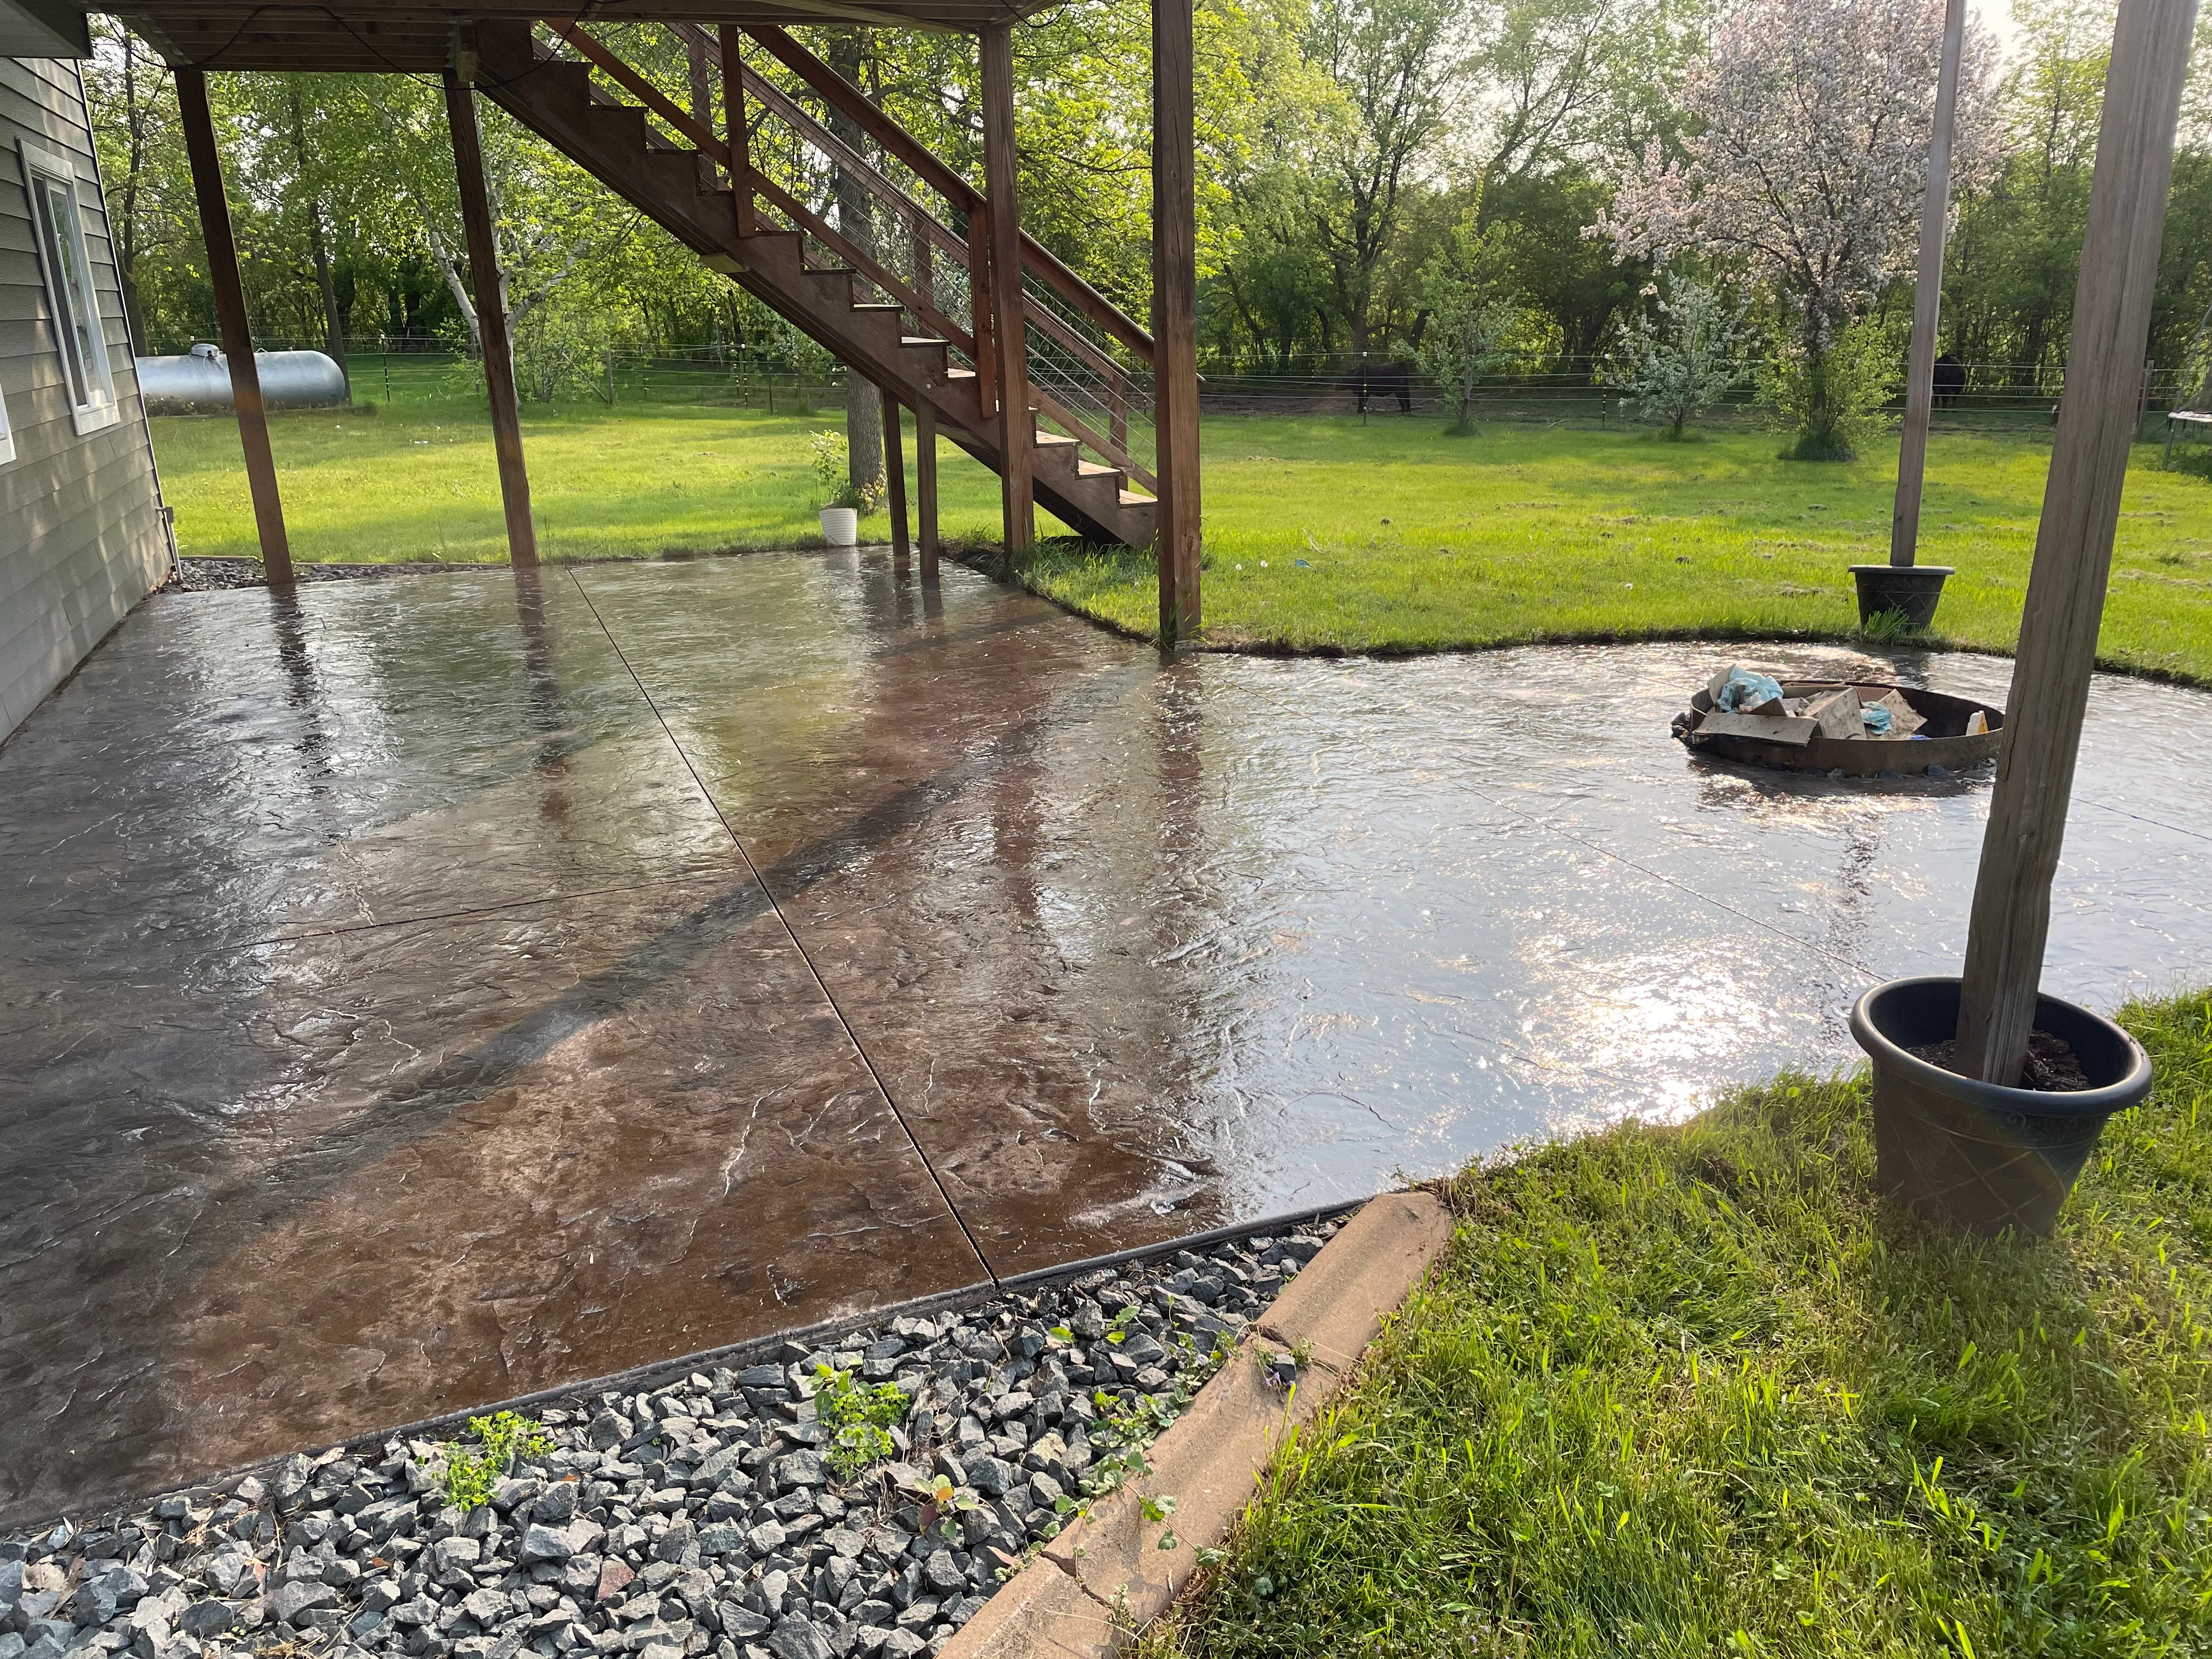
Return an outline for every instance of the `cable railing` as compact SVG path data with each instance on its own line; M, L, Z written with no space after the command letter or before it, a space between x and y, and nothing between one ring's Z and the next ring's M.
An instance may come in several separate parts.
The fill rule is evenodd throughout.
M805 237L809 262L854 270L856 301L898 305L908 335L945 339L952 361L974 371L985 411L998 404L989 295L992 274L968 234L984 219L985 197L781 30L760 27L750 33L860 139L847 138L747 63L737 65L746 111L745 186L772 220ZM1025 355L1032 407L1046 428L1066 434L1148 490L1156 489L1151 337L1031 238L1024 235L1023 286ZM551 35L641 103L679 144L726 164L732 157L726 141L576 24L551 24ZM720 78L726 73L719 36L697 26L677 21L669 32ZM622 101L595 83L594 96Z

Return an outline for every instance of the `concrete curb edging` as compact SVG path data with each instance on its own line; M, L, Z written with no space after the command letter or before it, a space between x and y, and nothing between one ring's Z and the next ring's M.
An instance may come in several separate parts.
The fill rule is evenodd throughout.
M1239 1342L1231 1358L1147 1452L1153 1472L1100 1501L1003 1586L944 1650L940 1659L1091 1659L1115 1652L1171 1605L1195 1570L1198 1547L1218 1546L1251 1497L1276 1449L1291 1431L1310 1423L1341 1388L1383 1323L1429 1270L1451 1237L1452 1218L1432 1194L1387 1194L1367 1202L1291 1282ZM1283 1349L1311 1355L1288 1399L1266 1383L1261 1367L1268 1353ZM1173 1494L1176 1513L1167 1523L1146 1521L1141 1499ZM1158 1540L1172 1526L1180 1547L1162 1550Z

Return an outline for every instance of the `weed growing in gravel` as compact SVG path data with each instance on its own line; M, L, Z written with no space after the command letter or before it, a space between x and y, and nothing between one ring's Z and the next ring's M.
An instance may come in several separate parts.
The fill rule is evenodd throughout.
M896 1450L887 1429L904 1419L910 1404L906 1394L892 1383L873 1385L854 1382L851 1372L824 1365L817 1367L817 1418L830 1437L824 1460L842 1481L848 1482Z
M468 1431L478 1443L473 1451L459 1441L448 1443L439 1474L448 1503L465 1512L489 1503L496 1483L508 1473L515 1458L541 1455L551 1449L551 1443L540 1425L507 1410L492 1416L469 1419Z

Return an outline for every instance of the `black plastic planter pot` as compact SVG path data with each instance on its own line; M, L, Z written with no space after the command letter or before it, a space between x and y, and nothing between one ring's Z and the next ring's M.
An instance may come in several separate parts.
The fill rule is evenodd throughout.
M1851 1010L1851 1033L1872 1060L1874 1120L1881 1188L1925 1218L1993 1236L2010 1227L2034 1236L2047 1235L2109 1116L2141 1103L2151 1089L2152 1068L2144 1050L2122 1028L2098 1014L2049 996L2039 996L2035 1025L2069 1043L2093 1086L2084 1091L2053 1092L1998 1086L1954 1073L1906 1052L1955 1036L1961 985L1956 977L1928 976L1893 981L1866 994Z
M1933 622L1945 580L1954 570L1950 567L1862 564L1850 567L1856 586L1861 625L1884 613L1902 612L1914 630L1926 629Z

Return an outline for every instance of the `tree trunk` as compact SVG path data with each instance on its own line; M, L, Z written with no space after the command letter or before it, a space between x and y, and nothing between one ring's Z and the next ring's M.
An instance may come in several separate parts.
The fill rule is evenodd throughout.
M872 383L848 366L844 390L849 480L857 489L869 490L884 473L884 419L880 393ZM834 184L839 231L864 250L874 251L872 204L865 183L839 169ZM827 58L830 67L856 86L862 81L863 42L860 31L848 28L834 35ZM827 122L834 135L860 155L867 155L867 137L850 117L833 108Z
M322 209L319 198L310 191L306 204L309 246L315 270L324 319L326 350L337 364L349 390L349 368L346 352L343 321L339 311L324 228ZM295 156L303 185L312 172L304 127L304 101L296 81L289 95Z

